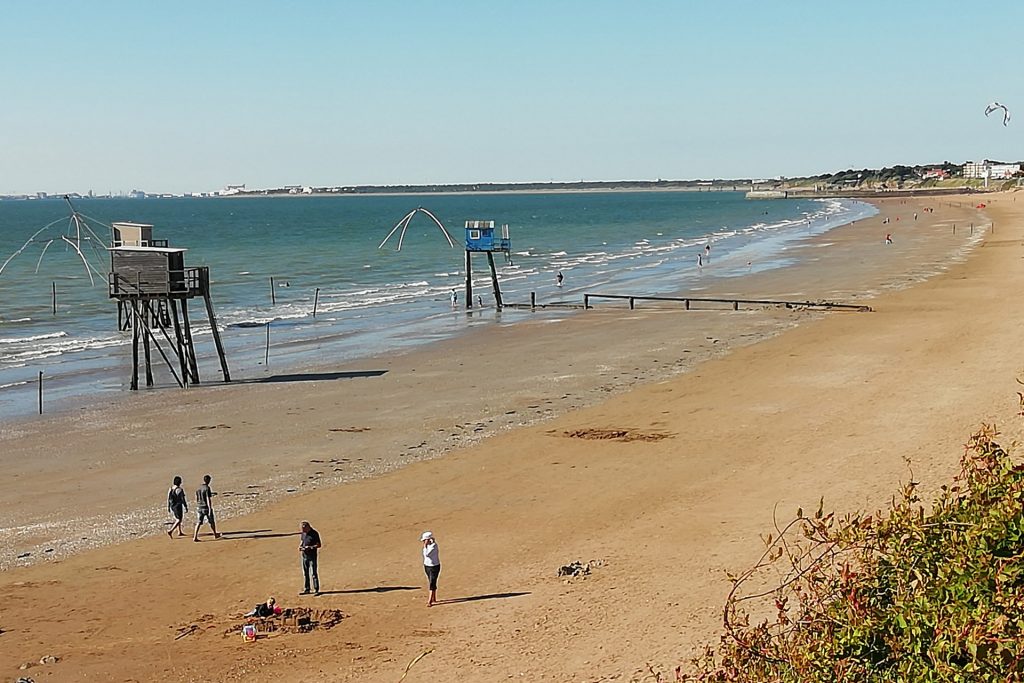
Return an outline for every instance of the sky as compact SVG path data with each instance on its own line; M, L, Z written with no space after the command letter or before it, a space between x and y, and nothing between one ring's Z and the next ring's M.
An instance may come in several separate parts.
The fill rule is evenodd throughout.
M345 2L194 1L166 2L0 0L0 194L47 192L199 192L245 183L248 188L345 185L799 176L855 168L988 158L1013 161L1024 158L1024 106L1019 51L1024 2L1005 0L971 3L943 0L629 1ZM982 112L993 99L1021 112L1007 127Z

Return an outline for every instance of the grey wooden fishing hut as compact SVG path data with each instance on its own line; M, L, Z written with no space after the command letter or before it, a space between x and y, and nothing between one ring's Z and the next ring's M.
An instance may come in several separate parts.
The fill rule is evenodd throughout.
M466 291L465 296L466 308L472 308L473 304L472 287L472 264L471 257L474 252L486 252L492 281L496 307L500 309L503 305L494 259L493 252L502 252L508 260L511 250L508 224L501 226L500 234L495 234L495 222L491 220L466 220L465 225L466 265Z
M181 387L200 382L187 301L197 297L203 298L225 381L230 381L230 375L210 296L210 280L208 267L186 267L183 262L186 249L169 247L166 241L152 239L152 226L132 223L115 223L111 249L111 269L108 277L109 297L117 301L121 329L131 328L133 367L130 389L138 390L139 360L139 342L141 338L143 348L147 386L154 386L150 346L157 350ZM162 337L171 353L177 356L180 378L158 337Z

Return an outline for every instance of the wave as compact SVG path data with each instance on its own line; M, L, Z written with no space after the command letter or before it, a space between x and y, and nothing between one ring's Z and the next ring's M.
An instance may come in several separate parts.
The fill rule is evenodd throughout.
M67 333L63 331L59 332L21 337L0 338L0 344L9 344L33 342L49 339L53 339L66 337Z

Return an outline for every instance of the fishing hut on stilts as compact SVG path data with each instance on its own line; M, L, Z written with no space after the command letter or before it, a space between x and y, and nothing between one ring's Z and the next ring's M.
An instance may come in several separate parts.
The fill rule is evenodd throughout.
M466 274L465 287L465 300L467 309L473 308L472 274L472 253L486 252L492 283L496 308L500 310L503 306L501 293L494 260L494 252L504 253L506 260L510 259L511 250L509 232L509 227L506 223L501 228L500 236L495 234L495 222L491 220L466 220L465 225L465 270Z
M494 258L494 252L504 253L507 262L511 263L511 251L509 231L507 223L500 228L500 235L495 235L495 222L491 220L466 220L465 226L465 307L469 309L473 308L472 267L472 254L479 252L486 253L491 277L496 307L500 310L503 304ZM400 251L410 222L419 212L431 219L440 230L450 246L454 248L455 242L439 219L427 209L418 207L405 215L392 229L377 247L382 248L397 231L399 236L396 250Z
M152 348L156 350L179 385L183 388L200 382L188 304L189 300L199 297L203 299L225 382L230 382L230 374L211 299L209 269L205 267L184 267L184 254L187 249L169 247L167 241L152 239L152 225L122 222L112 224L111 265L108 281L109 297L117 301L119 330L132 330L132 374L130 388L135 391L139 388L140 340L142 345L146 385L153 386ZM161 344L161 339L166 343L167 352ZM177 363L172 362L171 356L175 356Z

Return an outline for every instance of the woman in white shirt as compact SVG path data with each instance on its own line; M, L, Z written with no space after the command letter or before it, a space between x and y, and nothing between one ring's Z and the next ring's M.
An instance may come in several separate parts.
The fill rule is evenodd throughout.
M428 607L436 604L437 579L441 569L439 557L438 545L431 531L425 531L421 536L423 561L425 573L429 582L429 593Z

